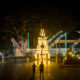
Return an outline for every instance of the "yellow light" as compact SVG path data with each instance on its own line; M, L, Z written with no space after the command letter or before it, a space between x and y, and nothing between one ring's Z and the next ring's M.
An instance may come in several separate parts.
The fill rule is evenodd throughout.
M65 59L66 60L67 60L66 56Z
M50 60L43 60L43 64L45 65L49 65L50 64ZM35 64L38 65L42 64L41 63L41 60L35 60Z
M45 37L45 34L44 29L41 29L40 33L40 37L38 37L38 43L35 55L35 59L37 60L41 60L43 57L43 63L46 64L46 61L44 60L49 60L50 58L50 53L48 47L47 37ZM41 46L43 42L44 47L42 48ZM39 63L40 63L40 61L38 62ZM41 55L42 55L42 56L41 57ZM36 63L37 63L37 62L36 62Z
M77 56L79 60L80 58L80 56L78 55Z

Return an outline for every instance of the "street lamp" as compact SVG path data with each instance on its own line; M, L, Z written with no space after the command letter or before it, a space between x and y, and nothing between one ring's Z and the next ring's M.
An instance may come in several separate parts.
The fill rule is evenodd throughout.
M41 59L43 63L43 59L42 55L44 55L42 53L44 46L42 41L41 49L42 47L41 54Z

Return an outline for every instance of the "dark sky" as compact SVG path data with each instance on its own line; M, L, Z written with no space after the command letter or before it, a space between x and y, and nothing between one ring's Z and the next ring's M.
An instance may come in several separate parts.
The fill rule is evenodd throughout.
M12 0L8 2L9 1L5 1L3 0L3 2L0 2L0 15L2 18L2 20L4 16L15 16L13 15L19 16L24 15L28 16L27 15L31 16L33 15L37 15L37 19L38 18L43 21L44 19L44 22L51 24L54 24L55 22L56 25L61 24L63 26L68 27L68 25L75 27L72 25L76 25L76 27L79 27L80 23L79 25L80 19L80 10L79 1L77 0L63 0L65 1L61 0L36 0L38 1L34 0L30 0L20 1L21 0L17 1Z
M36 23L40 21L44 23L45 23L46 28L47 27L50 27L51 29L50 30L53 34L54 30L52 32L52 28L53 28L57 27L59 29L64 29L62 30L66 29L66 31L71 29L68 29L71 27L72 30L73 28L76 29L73 27L79 28L80 26L80 8L79 4L80 5L78 0L63 0L65 1L61 0L36 0L38 1L34 0L29 0L21 1L23 0L16 1L12 0L8 2L9 1L5 1L3 0L3 2L0 2L0 15L2 18L0 19L3 19L4 16L16 16L14 17L16 20L16 17L24 15L28 16L28 15L30 16L35 15L37 16L35 22ZM4 24L3 20L0 21L0 22ZM61 27L58 27L59 25Z
M24 15L28 16L32 16L36 15L35 21L34 19L32 24L32 22L30 22L29 26L31 27L27 27L28 32L32 33L29 35L31 36L32 34L33 38L31 37L33 40L34 38L39 31L38 32L39 25L38 23L41 22L45 24L46 31L47 30L48 30L46 34L48 35L46 36L51 36L60 30L63 30L68 31L78 29L76 28L80 29L80 8L79 4L80 5L78 0L63 0L65 1L58 0L60 1L56 0L36 0L38 1L34 0L28 0L22 1L24 0L19 1L21 0L17 1L11 0L8 2L7 0L5 1L3 0L3 2L0 2L0 27L3 27L4 29L3 23L4 25L4 22L7 16L11 16L15 18L16 19L18 18L16 17L24 16ZM35 23L37 23L38 25L36 28ZM34 33L35 31L35 35ZM37 37L36 38L37 40Z
M74 15L79 15L80 11L79 10L80 6L79 5L79 1L75 0L63 0L65 1L58 0L60 1L56 0L36 0L38 1L34 0L30 0L20 1L21 0L17 1L12 0L8 2L9 1L5 1L3 0L3 2L0 2L0 14L9 14L9 11L11 13L15 12L14 13L21 11L21 12L27 10L25 11L29 11L35 9L39 10L43 8L46 9L46 8L51 9L49 8L57 9L55 8L60 9L70 10L73 14L74 12Z

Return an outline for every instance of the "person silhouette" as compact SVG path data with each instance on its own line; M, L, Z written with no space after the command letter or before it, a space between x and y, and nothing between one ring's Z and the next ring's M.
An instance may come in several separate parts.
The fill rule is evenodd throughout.
M36 67L35 62L32 66L33 70L33 74L35 74L35 69Z
M40 73L40 78L42 73L42 77L43 75L44 69L44 65L42 61L39 67Z

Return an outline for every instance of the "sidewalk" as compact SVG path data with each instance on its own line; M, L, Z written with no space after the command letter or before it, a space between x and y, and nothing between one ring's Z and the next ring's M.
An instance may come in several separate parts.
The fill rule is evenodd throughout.
M68 67L64 68L60 68L60 66L53 62L54 63L52 63L49 65L44 65L44 74L40 79L39 66L40 65L37 65L35 75L32 74L32 64L34 63L10 63L0 64L0 80L78 80L80 77L80 68L79 67L75 68L77 67L73 67L67 68Z

